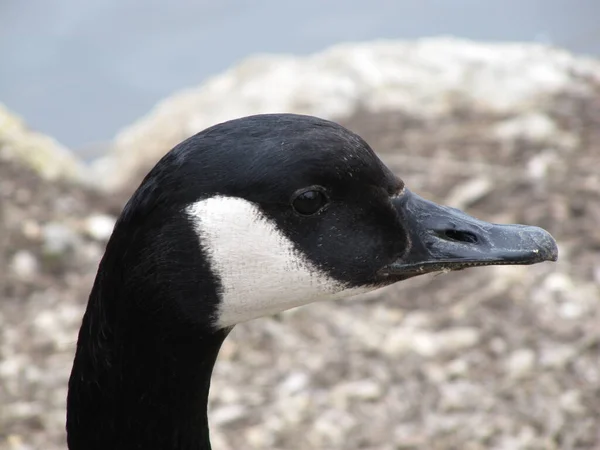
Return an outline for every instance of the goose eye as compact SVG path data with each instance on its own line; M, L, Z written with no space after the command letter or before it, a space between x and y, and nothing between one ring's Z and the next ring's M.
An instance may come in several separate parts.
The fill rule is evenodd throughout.
M300 214L305 215L311 215L317 213L327 202L327 198L321 190L311 189L300 192L293 197L292 204L293 208Z

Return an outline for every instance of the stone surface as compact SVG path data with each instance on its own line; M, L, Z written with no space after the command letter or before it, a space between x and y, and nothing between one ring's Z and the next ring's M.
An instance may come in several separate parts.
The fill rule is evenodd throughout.
M83 181L87 172L86 167L67 149L50 137L29 129L21 119L0 103L0 164L4 160L18 160L34 170L44 178L54 180L59 178Z

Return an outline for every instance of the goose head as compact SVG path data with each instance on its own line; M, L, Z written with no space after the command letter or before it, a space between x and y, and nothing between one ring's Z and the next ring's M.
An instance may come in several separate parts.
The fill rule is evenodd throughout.
M216 125L182 142L163 157L147 175L122 212L103 257L82 324L69 389L67 424L70 450L105 448L209 448L206 403L211 372L222 340L235 324L314 302L356 295L423 274L497 264L529 264L557 260L556 241L545 231L534 226L492 224L419 197L381 162L365 140L336 123L304 115L268 114L243 118Z

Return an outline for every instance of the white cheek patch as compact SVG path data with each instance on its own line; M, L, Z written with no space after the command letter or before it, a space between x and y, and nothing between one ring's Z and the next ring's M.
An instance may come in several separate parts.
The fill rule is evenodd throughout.
M355 295L373 288L349 288L316 268L277 228L276 224L263 215L256 205L243 199L235 197L212 197L190 205L187 210L195 225L201 246L210 261L213 272L219 277L222 287L221 298L216 325L223 328L259 317L272 314L313 302Z

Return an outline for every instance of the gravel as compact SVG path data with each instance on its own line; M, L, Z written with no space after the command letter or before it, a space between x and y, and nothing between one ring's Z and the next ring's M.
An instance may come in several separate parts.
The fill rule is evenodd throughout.
M339 120L364 136L413 190L435 201L449 201L486 220L535 224L549 229L559 240L560 262L526 267L489 267L435 276L420 277L356 299L312 305L237 326L224 344L215 369L210 401L210 418L215 449L469 449L600 449L600 290L598 280L600 269L600 88L583 95L557 95L537 117L523 119L519 113L483 113L458 108L430 120L393 110L377 113L360 110ZM0 450L56 450L64 448L64 403L78 326L109 229L134 186L108 197L67 183L45 181L23 166L4 161L0 162Z

